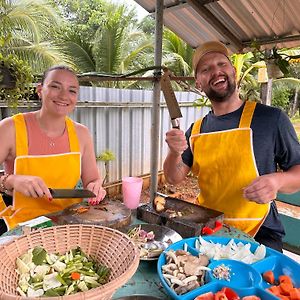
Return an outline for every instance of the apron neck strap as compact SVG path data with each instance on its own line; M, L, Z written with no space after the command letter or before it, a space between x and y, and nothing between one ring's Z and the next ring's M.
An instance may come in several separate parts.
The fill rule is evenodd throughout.
M26 126L25 121L23 114L19 113L20 114L17 114L12 117L15 123L16 147L16 157L19 156L29 155L28 154L28 142Z
M68 131L70 147L70 152L80 152L80 147L79 142L76 131L74 123L69 117L66 117L66 126Z
M239 124L239 128L250 128L251 123L254 111L256 106L256 102L248 101L246 101L245 104L242 115L241 116L240 122Z
M197 120L193 125L191 133L191 136L195 135L200 133L200 130L203 118L201 118Z

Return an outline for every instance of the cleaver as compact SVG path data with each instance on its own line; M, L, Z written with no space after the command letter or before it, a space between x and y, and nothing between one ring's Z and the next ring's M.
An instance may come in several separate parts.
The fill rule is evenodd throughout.
M161 86L167 106L171 120L171 123L173 128L178 128L179 130L179 122L178 118L182 118L182 116L176 97L171 84L170 77L171 73L170 72L167 68L164 68L164 73L161 78Z
M92 192L90 190L84 189L55 189L49 188L49 190L53 198L93 198L97 196Z

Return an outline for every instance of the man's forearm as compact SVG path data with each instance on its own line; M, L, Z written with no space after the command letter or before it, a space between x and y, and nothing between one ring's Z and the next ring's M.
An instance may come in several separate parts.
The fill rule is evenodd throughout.
M177 184L184 180L190 169L187 165L184 164L182 160L181 155L175 154L171 154L173 153L169 152L164 162L163 168L164 170L164 174L167 181L172 184Z
M300 165L296 165L292 167L288 170L288 171L276 174L280 176L279 180L280 184L279 192L288 194L290 193L294 193L300 190Z

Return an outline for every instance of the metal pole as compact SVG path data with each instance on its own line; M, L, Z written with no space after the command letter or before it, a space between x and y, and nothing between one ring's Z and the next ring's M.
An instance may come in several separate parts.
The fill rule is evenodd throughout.
M151 132L151 148L150 171L151 176L150 179L150 200L152 204L157 190L158 180L158 162L159 140L160 118L160 102L161 88L160 83L161 71L162 70L158 69L154 71L154 75L157 79L154 81L153 94L153 100ZM155 33L155 66L161 66L162 60L162 44L163 22L163 0L156 0L156 5L155 18L156 22Z

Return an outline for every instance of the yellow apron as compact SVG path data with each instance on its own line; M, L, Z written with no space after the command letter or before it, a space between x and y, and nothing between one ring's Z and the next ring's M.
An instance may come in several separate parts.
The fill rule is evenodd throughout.
M243 111L240 121L239 128L209 133L199 133L201 127L202 119L196 121L193 127L190 139L190 143L194 158L192 169L193 173L198 176L198 180L200 192L197 198L199 204L205 207L220 211L224 213L224 223L235 227L253 236L256 234L268 214L270 205L268 204L258 204L243 198L243 188L247 186L259 175L256 166L252 142L252 130L250 127L252 118L256 104L255 102L246 102Z
M14 174L19 175L29 175L42 177L48 187L55 188L74 188L81 177L81 158L79 142L77 136L74 125L71 119L66 118L66 127L68 132L70 147L70 152L66 153L51 155L28 155L28 145L26 125L23 114L18 114L13 117L15 123L16 133L16 157L14 167ZM9 230L18 225L18 223L32 219L36 217L61 210L73 204L81 202L83 199L54 199L50 202L47 198L35 198L24 196L23 194L14 191L13 196L13 201L12 206L6 207L2 199L0 206L0 217L3 217Z

